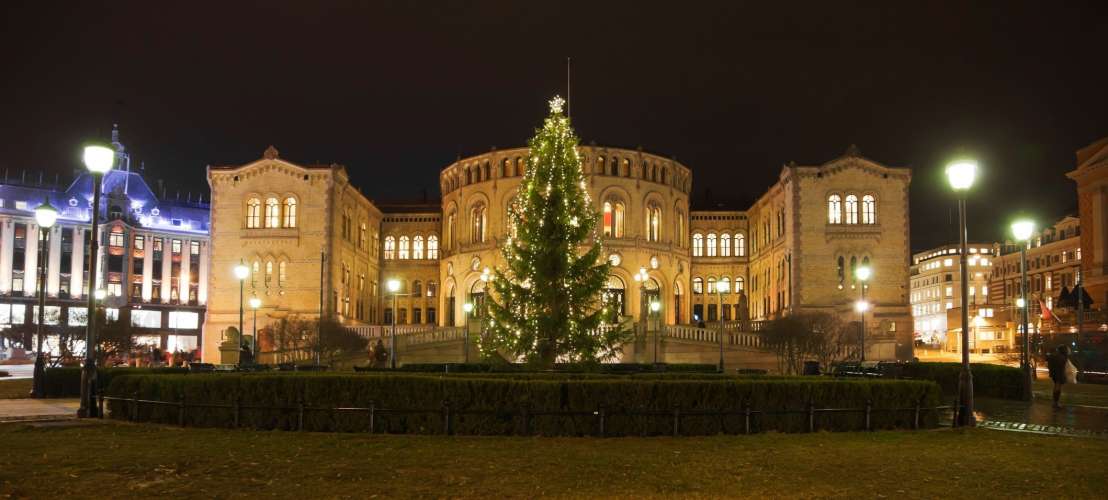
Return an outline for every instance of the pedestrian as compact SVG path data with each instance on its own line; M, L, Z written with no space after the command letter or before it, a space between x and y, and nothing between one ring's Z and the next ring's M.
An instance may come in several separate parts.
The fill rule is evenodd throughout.
M1069 358L1069 348L1065 345L1059 345L1053 354L1047 355L1047 363L1049 375L1053 383L1053 408L1057 409L1061 408L1060 399L1063 387L1068 382L1075 383L1074 376L1068 376L1067 372L1071 370L1076 372Z

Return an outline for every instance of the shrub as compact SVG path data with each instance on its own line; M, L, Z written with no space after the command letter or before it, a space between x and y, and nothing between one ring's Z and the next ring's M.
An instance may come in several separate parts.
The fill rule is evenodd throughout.
M1015 367L991 364L971 364L974 392L975 396L992 397L1010 399L1021 399L1023 394L1023 378L1021 370ZM906 363L901 366L901 377L933 381L939 384L945 394L950 395L957 394L960 375L962 367L960 363L950 362L930 362L926 363Z
M806 378L745 378L704 374L609 376L593 374L529 374L525 375L465 374L454 376L423 374L310 374L247 374L139 375L115 377L107 392L115 397L189 403L184 424L205 427L232 427L234 410L224 405L240 403L239 424L257 429L298 429L298 404L305 404L303 428L315 431L368 431L368 410L326 411L331 408L376 408L374 432L435 434L444 431L444 402L449 400L454 433L480 435L536 434L550 436L599 435L599 411L605 412L605 435L616 436L672 434L674 408L687 412L680 422L681 435L740 433L744 431L744 407L768 412L752 417L752 430L794 432L807 430L806 408L862 408L871 401L873 428L911 428L917 403L926 409L940 403L940 390L937 384L925 381ZM818 430L858 430L864 428L863 412L833 412L816 414ZM143 404L138 409L138 420L177 424L179 406ZM134 409L130 400L109 400L111 418L128 418ZM922 413L921 426L937 426L938 415L933 411ZM525 428L522 413L526 407L529 417ZM782 409L797 412L781 415Z
M615 374L624 373L679 372L711 373L717 371L717 366L713 364L705 364L683 363L654 365L649 363L560 363L554 365L553 372L582 373L608 373ZM462 363L417 363L401 365L400 370L411 372L450 373L535 373L535 368L524 364Z
M81 389L81 367L60 367L58 368L47 368L44 386L46 397L50 398L73 397L79 397ZM123 374L179 374L188 373L188 368L136 368L123 367L119 368L98 368L98 381L100 389L108 387L115 376Z
M9 372L4 370L0 370L0 378L7 377L11 376Z

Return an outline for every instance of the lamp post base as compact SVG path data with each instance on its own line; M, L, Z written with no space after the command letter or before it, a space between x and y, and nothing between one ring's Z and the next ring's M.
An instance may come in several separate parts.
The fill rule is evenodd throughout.
M974 415L973 389L972 374L968 367L964 367L960 374L959 381L959 406L956 410L957 420L956 424L960 427L975 427L976 423L976 419Z
M45 397L45 360L41 353L37 353L33 375L33 386L31 395L35 398L41 398Z

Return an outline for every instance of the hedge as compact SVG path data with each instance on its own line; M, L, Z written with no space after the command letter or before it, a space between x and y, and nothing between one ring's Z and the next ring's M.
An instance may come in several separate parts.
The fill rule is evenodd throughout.
M717 365L711 364L678 363L672 364L627 363L560 363L554 365L553 369L548 371L572 373L609 373L613 374L626 373L688 372L701 373L710 373L717 372ZM399 366L400 371L443 373L465 372L472 373L518 373L535 372L536 368L525 364L489 363L412 363Z
M81 367L58 367L56 368L47 368L45 374L45 393L47 398L79 397L81 389ZM108 387L114 377L124 374L181 374L188 373L188 369L179 367L173 368L169 367L163 368L143 368L122 367L118 368L98 368L98 382L100 388Z
M112 418L177 424L182 416L178 405L140 404L136 410L129 398L173 402L185 401L187 405L241 404L237 425L260 429L299 430L299 404L309 408L303 414L303 430L369 432L368 411L324 412L318 408L376 408L374 432L433 434L444 433L444 402L449 400L453 433L476 435L511 435L580 436L600 434L598 412L605 412L604 436L658 435L673 434L673 410L706 412L680 418L680 435L703 435L744 432L744 408L768 412L752 417L752 431L798 432L808 430L807 408L861 408L872 402L871 426L877 429L912 428L917 404L928 409L941 403L939 385L927 381L806 378L748 379L733 377L690 379L622 377L593 377L552 379L478 376L442 376L418 374L323 374L131 375L116 377L108 389L108 408ZM188 406L183 416L184 426L234 427L236 412L230 407ZM816 429L841 431L865 429L864 412L823 412L816 415ZM937 411L922 412L920 427L937 426ZM541 412L577 412L552 416ZM650 415L632 415L628 412L655 412ZM529 419L522 418L522 409L527 408ZM734 412L721 417L719 410ZM784 410L797 411L790 414L775 413ZM403 414L386 410L409 410Z
M978 396L1011 399L1022 399L1024 382L1021 368L991 364L971 364L971 369L973 380L974 395ZM962 368L961 363L951 362L928 362L924 363L906 363L901 366L901 376L907 378L933 381L939 384L945 394L952 395L957 393L960 375Z

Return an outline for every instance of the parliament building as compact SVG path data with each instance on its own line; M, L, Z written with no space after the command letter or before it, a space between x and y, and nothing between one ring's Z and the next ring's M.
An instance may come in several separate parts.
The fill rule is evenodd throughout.
M624 317L643 318L645 303L661 301L660 320L669 325L734 320L763 320L801 311L830 311L848 321L859 321L855 306L863 291L852 270L866 264L874 270L865 293L871 307L866 314L867 359L890 359L910 353L913 327L909 301L909 169L885 166L864 157L853 146L843 155L820 165L784 165L776 182L747 210L694 210L690 205L694 170L674 159L638 150L580 145L587 186L603 220L598 232L613 268L606 292ZM209 166L207 176L211 188L210 249L203 359L217 361L222 332L239 322L240 284L232 269L242 262L252 271L241 285L247 298L261 298L258 328L284 317L315 318L322 309L354 328L396 322L402 325L462 326L464 302L481 303L486 289L482 274L504 264L499 248L509 229L507 215L527 166L527 148L498 150L458 160L440 170L441 199L428 204L388 205L373 202L351 183L346 168L338 164L314 165L284 160L272 146L257 160L241 165ZM402 283L395 297L384 286L392 278Z

